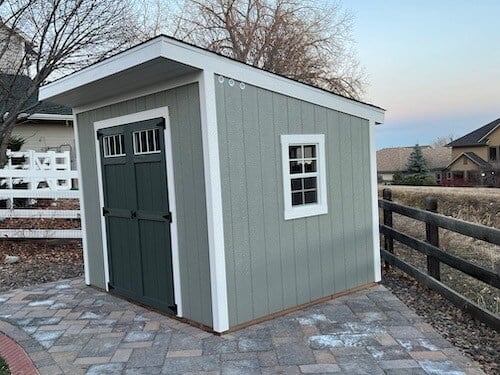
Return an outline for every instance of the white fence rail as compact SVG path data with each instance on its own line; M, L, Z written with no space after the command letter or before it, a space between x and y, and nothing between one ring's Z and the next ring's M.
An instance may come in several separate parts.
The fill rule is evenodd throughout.
M20 208L16 207L16 199L29 199L28 205L36 206L37 199L80 199L80 191L74 189L78 176L77 171L71 169L70 151L60 152L51 151L45 152L36 152L31 150L18 152L7 151L8 161L4 169L0 169L0 201L5 201L6 209L0 209L0 219L80 219L80 210L67 210ZM81 238L81 230L77 229L0 229L0 238Z

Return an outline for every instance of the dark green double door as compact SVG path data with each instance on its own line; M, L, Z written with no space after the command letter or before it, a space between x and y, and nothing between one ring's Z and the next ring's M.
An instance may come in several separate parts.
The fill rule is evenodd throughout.
M167 312L176 313L174 295L171 250L171 233L170 228L171 216L169 208L164 136L164 120L160 118L107 128L97 131L100 144L104 198L103 213L106 225L109 272L110 276L109 288L111 292Z

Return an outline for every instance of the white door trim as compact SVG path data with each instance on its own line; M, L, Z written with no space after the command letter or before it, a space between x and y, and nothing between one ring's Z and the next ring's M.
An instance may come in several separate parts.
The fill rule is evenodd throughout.
M177 317L183 317L182 302L178 238L177 217L175 191L173 159L171 139L171 129L170 125L168 107L160 107L154 109L94 122L94 134L101 129L161 117L165 119L165 129L164 133L165 143L166 168L168 184L168 195L170 210L172 214L171 233L172 266L173 270L174 296L177 307ZM105 218L101 215L101 225L106 289L108 289L109 275L108 252ZM95 146L97 165L100 207L104 206L104 198L101 157L99 141L96 136Z

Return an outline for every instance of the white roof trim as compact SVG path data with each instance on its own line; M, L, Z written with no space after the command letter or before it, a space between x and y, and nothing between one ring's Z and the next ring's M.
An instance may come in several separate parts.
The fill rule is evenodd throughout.
M49 84L41 87L39 91L40 100L48 100L67 91L72 90L141 64L156 58L164 58L203 70L226 76L262 88L316 104L362 118L372 120L376 123L383 123L385 110L367 104L359 102L271 73L184 43L164 36L160 36L121 53Z
M73 121L74 119L73 115L53 114L35 113L29 116L28 115L28 119L35 120L49 120L68 121Z
M491 130L481 138L479 139L478 143L482 141L488 137L495 131L500 127L500 123L498 124Z

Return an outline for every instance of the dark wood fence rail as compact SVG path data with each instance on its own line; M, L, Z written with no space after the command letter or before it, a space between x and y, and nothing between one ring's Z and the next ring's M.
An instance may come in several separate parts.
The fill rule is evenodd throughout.
M422 210L392 202L392 193L390 189L383 189L383 199L379 200L379 206L383 211L383 222L380 226L380 233L384 235L384 247L381 251L381 255L386 265L395 266L416 279L423 284L439 293L463 310L469 312L473 317L500 331L500 317L480 306L447 286L440 281L440 262L447 265L496 288L500 288L500 274L494 271L475 264L449 253L439 248L439 227L470 237L485 241L500 246L500 230L482 225L468 222L437 214L438 203L436 198L429 197L424 200L425 210ZM393 228L393 213L397 213L426 223L426 241L415 238ZM422 271L397 257L394 253L394 240L422 253L427 256L427 273Z

